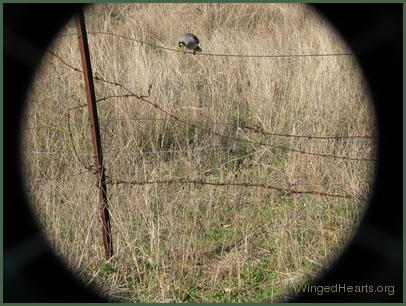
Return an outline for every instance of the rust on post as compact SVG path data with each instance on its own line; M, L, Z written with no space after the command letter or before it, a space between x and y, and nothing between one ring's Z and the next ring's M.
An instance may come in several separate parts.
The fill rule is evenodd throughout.
M104 169L99 125L96 102L91 64L86 28L83 11L80 10L76 17L76 23L83 70L89 116L90 126L93 148L94 162L96 169L97 185L99 189L100 215L102 226L104 247L105 251L105 258L109 259L113 254L111 231L110 218L108 208L108 204L105 169Z

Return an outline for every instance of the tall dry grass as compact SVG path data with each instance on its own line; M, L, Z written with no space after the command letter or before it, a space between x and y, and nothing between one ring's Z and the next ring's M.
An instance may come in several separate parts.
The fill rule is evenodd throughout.
M156 108L134 98L110 98L98 104L106 172L109 177L128 180L150 180L180 178L220 182L264 183L280 187L352 195L354 200L310 195L288 195L272 190L250 187L167 184L138 186L118 185L108 186L115 256L108 262L104 261L95 177L81 166L74 154L64 113L69 108L86 103L82 75L65 66L55 56L45 56L32 87L27 111L24 142L26 183L34 209L57 254L89 285L97 285L104 294L127 301L166 302L241 302L282 300L293 294L299 285L323 271L349 240L359 220L366 203L356 197L366 197L371 186L374 163L370 161L353 161L301 154L273 147L237 142L208 133L208 129L221 134L268 143L288 142L293 140L252 133L240 128L246 125L259 126L269 132L322 136L374 135L375 127L367 86L353 57L251 58L196 56L163 50L116 37L98 34L89 36L94 75L123 84L138 94L146 94L149 85L153 84L149 99L171 114L198 124L202 129L180 123ZM206 53L265 55L342 53L350 51L327 23L306 6L294 4L102 4L89 7L85 13L88 32L109 32L176 49L178 37L185 32L195 33L201 39L201 47ZM373 141L301 141L285 145L300 150L317 153L366 158L374 157ZM82 108L70 112L74 144L86 165L92 165L91 146L86 110ZM60 35L50 48L72 66L81 67L76 35ZM117 86L95 82L97 98L127 93ZM71 21L60 34L75 33L75 24ZM168 153L147 154L159 151L179 151Z

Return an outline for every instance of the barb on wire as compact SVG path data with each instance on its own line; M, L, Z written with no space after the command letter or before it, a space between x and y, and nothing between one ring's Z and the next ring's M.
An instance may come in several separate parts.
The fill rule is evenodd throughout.
M74 70L77 72L83 73L81 72L83 71L73 66L66 62L63 58L52 51L48 49L45 49L46 53L47 52L58 59L65 65Z
M159 184L163 184L184 183L201 185L224 186L232 186L251 187L255 187L275 190L287 194L309 194L313 195L333 197L342 198L356 198L366 200L366 199L362 197L358 197L350 195L334 194L327 193L316 191L311 191L295 190L277 187L271 185L265 184L243 183L217 182L210 182L199 180L177 179L158 180L152 181L127 181L116 179L111 179L107 184L116 185L122 184L133 185L138 185Z
M129 94L126 95L112 95L101 98L96 100L97 103L100 102L113 98L127 98L133 96ZM83 108L83 105L82 106Z

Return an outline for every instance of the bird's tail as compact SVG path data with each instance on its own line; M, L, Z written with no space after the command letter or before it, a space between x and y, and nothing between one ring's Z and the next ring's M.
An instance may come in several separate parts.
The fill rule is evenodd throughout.
M202 50L198 45L195 49L196 52L202 52Z

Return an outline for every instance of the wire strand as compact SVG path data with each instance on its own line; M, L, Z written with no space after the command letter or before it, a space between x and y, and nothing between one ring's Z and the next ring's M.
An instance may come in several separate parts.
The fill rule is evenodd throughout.
M309 57L321 57L344 56L353 56L353 53L338 53L316 54L293 54L271 55L253 55L231 54L227 54L209 53L200 52L193 54L195 55L205 56L220 57L226 57L249 58L286 58ZM133 38L118 34L105 32L95 31L97 32L88 32L87 35L103 35L116 37L127 40L137 42L138 44L156 48L169 51L178 52L184 53L185 52L177 49L171 48L166 47L152 43L146 42L142 40ZM57 35L61 37L66 36L77 36L77 34L71 33ZM186 52L192 54L194 53L190 51Z

